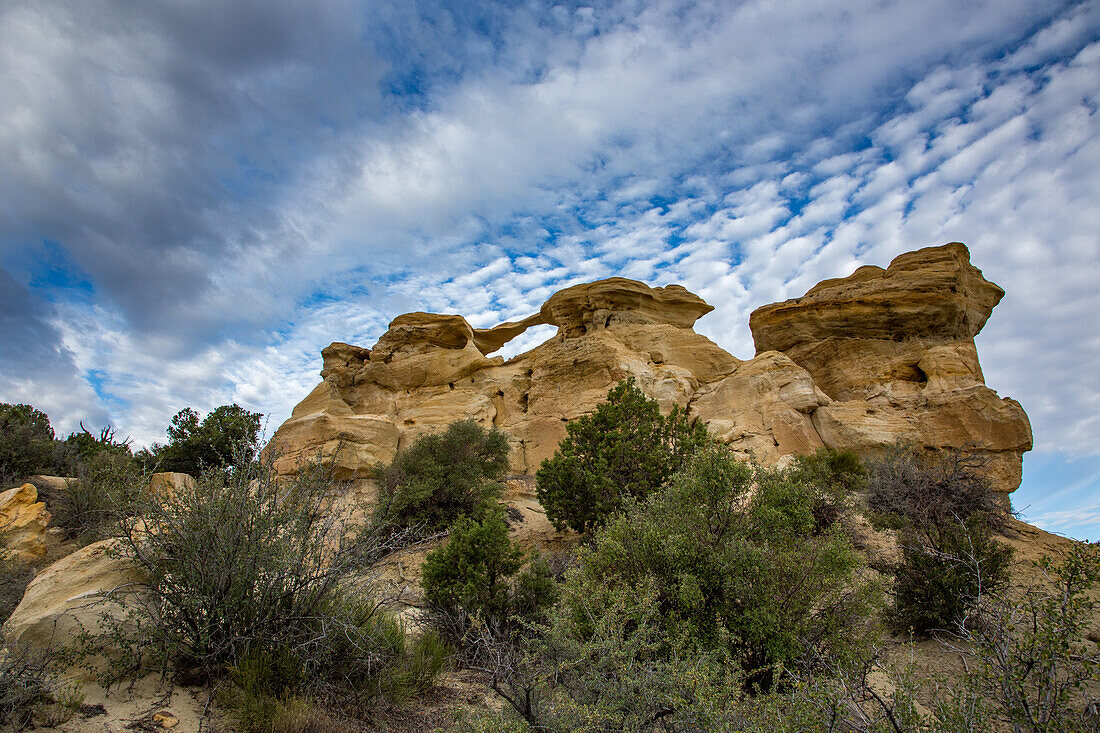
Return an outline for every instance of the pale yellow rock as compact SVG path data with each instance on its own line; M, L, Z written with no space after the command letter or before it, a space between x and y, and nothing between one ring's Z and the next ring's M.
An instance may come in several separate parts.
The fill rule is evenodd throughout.
M573 286L552 295L542 307L540 312L545 322L558 326L560 335L567 338L583 335L618 324L640 324L663 323L683 328L690 328L703 315L714 308L678 284L655 289L638 281L615 277L595 282Z
M688 415L703 421L716 439L744 457L768 464L775 463L784 453L806 454L823 446L809 415L819 407L831 401L814 384L808 373L783 354L772 351L740 364L732 374L709 386L692 402Z
M761 307L751 314L750 323L758 353L769 350L786 351L797 345L830 337L899 340L908 338L971 339L981 330L993 308L1005 294L1003 290L983 277L981 271L971 265L968 249L961 242L900 254L886 269L870 266L861 267L852 276L823 281L799 298Z
M967 446L985 456L998 489L1012 490L1019 481L1020 455L1031 447L1030 428L1022 410L985 387L973 340L1003 293L970 264L965 246L955 243L901 255L886 269L862 266L851 277L822 282L803 297L756 310L751 320L759 355L744 363L693 330L693 324L712 307L680 286L657 288L619 277L571 287L552 295L535 315L489 329L473 329L462 316L415 313L398 316L371 350L337 342L324 349L323 382L299 404L271 442L284 452L278 470L291 473L296 461L331 455L342 440L340 468L346 476L365 476L372 464L385 461L423 435L444 430L452 421L470 418L506 432L511 447L510 464L515 474L531 476L565 436L565 423L595 410L616 383L630 377L667 412L677 407L706 422L708 429L742 456L767 463L829 445L870 454L900 440L935 450ZM535 324L557 325L557 334L539 346L507 361L487 356Z
M330 415L324 411L289 420L280 427L273 439L276 452L275 469L281 473L294 473L300 465L318 461L334 463L336 478L346 478L368 474L374 465L391 461L397 450L400 432L390 419L374 415Z
M176 496L182 489L193 489L195 485L194 480L189 474L177 472L159 472L151 475L147 486L148 491L155 496L169 499Z
M30 563L39 560L46 555L47 549L46 535L51 516L44 502L38 501L38 490L33 484L27 483L0 493L0 543L18 560Z
M151 721L156 725L167 730L173 728L179 724L180 720L169 711L158 711L151 716Z
M28 586L21 601L2 628L5 642L25 644L33 648L44 649L51 646L68 647L76 641L83 630L93 634L102 629L101 614L119 614L122 609L121 602L140 597L142 577L121 554L118 540L108 539L87 546L53 563L37 574ZM94 664L89 669L79 665L66 673L67 677L88 680L94 676Z

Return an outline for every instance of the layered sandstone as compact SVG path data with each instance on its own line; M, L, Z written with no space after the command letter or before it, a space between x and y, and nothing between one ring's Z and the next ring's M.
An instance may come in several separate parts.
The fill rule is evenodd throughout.
M848 277L824 281L799 298L758 308L749 319L758 353L778 348L809 373L819 387L836 402L815 411L812 419L823 442L833 447L854 449L867 453L899 441L934 449L960 448L984 457L997 489L1012 492L1021 482L1021 454L1032 447L1030 424L1020 404L987 388L973 341L1005 292L984 278L980 270L971 264L968 249L959 242L900 255L885 269L865 265Z
M1004 293L971 265L965 246L955 243L901 255L888 268L862 267L849 277L825 281L800 298L758 309L750 320L758 355L741 362L692 328L713 307L678 285L656 288L620 277L574 286L553 294L535 315L488 329L474 329L462 316L419 313L400 315L371 349L336 342L323 350L322 382L300 403L274 437L279 469L290 473L301 461L335 458L344 476L363 476L424 433L440 430L454 420L470 418L508 433L514 472L530 476L565 436L565 423L596 408L616 382L630 376L667 411L676 404L707 424L712 435L748 459L771 463L786 455L831 446L871 453L899 440L929 449L966 448L988 457L997 489L1010 492L1019 484L1020 455L1031 447L1030 426L1018 402L1000 399L984 383L973 340ZM531 326L556 325L558 334L539 346L507 361L490 355Z

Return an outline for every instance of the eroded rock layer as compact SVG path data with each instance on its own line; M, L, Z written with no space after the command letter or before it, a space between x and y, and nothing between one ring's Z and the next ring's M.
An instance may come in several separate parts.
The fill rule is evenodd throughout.
M488 329L474 329L462 316L416 313L399 316L371 350L338 342L323 350L322 381L296 408L274 437L280 471L291 472L302 461L334 457L345 476L363 475L420 436L464 417L505 430L512 445L511 463L516 474L532 474L565 435L565 422L595 409L615 383L630 376L667 411L677 404L705 423L715 437L745 457L771 464L785 454L809 452L824 445L871 453L899 440L930 449L963 448L986 455L997 489L1010 492L1019 485L1021 453L1031 448L1030 426L1018 402L999 398L984 382L973 340L1004 293L971 265L965 245L955 243L900 255L888 268L862 267L849 277L822 282L803 297L757 309L750 321L758 352L753 359L741 362L692 328L713 307L677 284L658 289L622 277L574 286L554 294L534 316ZM506 361L489 355L531 326L556 325L558 334L535 349Z

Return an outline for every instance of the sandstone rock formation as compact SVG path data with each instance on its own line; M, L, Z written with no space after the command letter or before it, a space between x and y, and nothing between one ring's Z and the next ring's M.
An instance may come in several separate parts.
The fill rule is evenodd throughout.
M103 613L119 612L121 600L131 594L140 592L140 578L116 550L118 540L106 539L89 545L53 563L37 574L27 587L21 601L3 627L3 639L9 643L21 643L40 649L65 646L74 643L83 631L94 633L99 630ZM95 670L93 665L79 666L65 673L67 677L87 681L94 677Z
M1032 447L1030 424L1019 402L1000 398L985 383L973 340L1005 293L971 264L968 249L958 242L899 255L886 269L864 265L849 277L824 281L799 298L758 308L749 319L758 353L778 348L804 369L834 402L815 411L812 420L824 444L870 452L900 440L932 449L963 448L987 458L989 474L1000 491L1013 491L1021 481L1021 454Z
M0 493L0 544L17 559L29 563L42 559L47 553L46 533L51 515L44 502L38 501L38 490L34 485L27 483Z
M928 449L967 448L988 457L997 489L1011 492L1019 483L1021 454L1032 446L1028 421L1017 402L999 399L984 383L973 340L1004 293L971 265L966 247L956 243L901 255L887 268L863 267L847 278L825 281L801 298L757 309L750 321L758 351L753 359L741 362L692 328L713 307L678 285L656 288L620 277L574 286L552 295L536 315L488 329L474 329L462 316L415 313L399 316L371 350L338 342L323 350L322 381L297 407L273 437L279 471L292 472L300 461L335 457L344 476L363 476L421 435L466 417L505 430L512 444L511 464L516 474L531 475L565 435L565 422L595 409L615 383L630 376L667 411L677 404L705 423L714 436L745 457L771 464L787 454L808 452L825 445L871 453L900 439ZM489 355L533 325L556 325L558 333L540 346L506 361Z
M157 472L150 476L146 488L149 493L158 497L173 497L182 489L193 489L195 485L194 478L185 473L175 472Z

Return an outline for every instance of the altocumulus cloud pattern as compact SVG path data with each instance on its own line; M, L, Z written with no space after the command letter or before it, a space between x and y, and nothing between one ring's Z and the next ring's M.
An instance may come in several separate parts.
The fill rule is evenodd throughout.
M1100 125L1100 7L1042 0L766 2L439 3L417 2L147 2L48 0L0 7L0 401L37 404L61 431L109 421L141 444L159 440L171 415L187 404L204 410L233 400L280 423L317 378L320 348L335 339L370 346L395 314L415 309L463 313L478 327L527 315L557 288L612 275L687 286L717 307L696 328L739 357L752 354L747 314L759 305L799 295L816 282L921 246L966 241L978 266L1008 293L978 340L988 385L1023 402L1037 436L1015 504L1042 527L1100 539L1100 289ZM520 351L548 335L536 330L510 349Z

